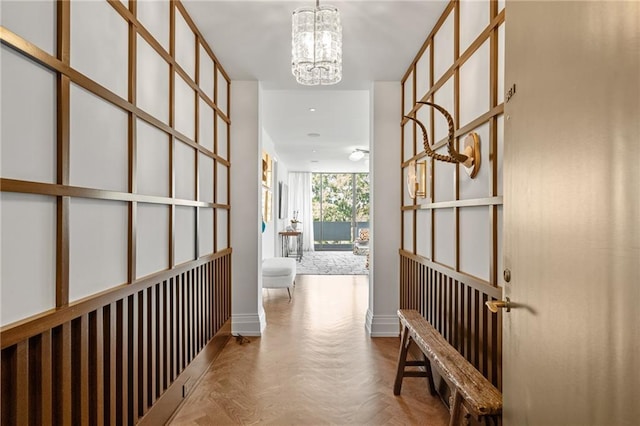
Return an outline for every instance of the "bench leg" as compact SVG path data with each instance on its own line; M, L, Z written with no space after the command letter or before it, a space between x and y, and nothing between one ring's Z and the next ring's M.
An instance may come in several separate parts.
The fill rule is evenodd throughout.
M435 386L430 360L423 354L423 357L429 385L429 389L430 393L431 396L435 396L437 393Z
M409 344L410 344L409 333L408 327L403 327L403 331L401 345L398 360L397 372L394 385L394 395L400 395L404 373Z
M468 412L463 416L461 421L461 416L463 409L463 399L461 394L455 389L452 397L453 401L451 404L450 417L450 421L449 426L460 426L458 425L469 426L469 418L470 416Z
M289 301L293 300L292 299L290 290L287 286L287 289L289 297Z

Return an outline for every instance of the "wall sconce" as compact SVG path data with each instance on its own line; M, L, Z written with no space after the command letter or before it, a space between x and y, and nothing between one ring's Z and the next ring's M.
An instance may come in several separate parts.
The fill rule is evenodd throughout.
M471 178L474 178L478 173L480 165L480 159L479 138L476 132L468 135L463 141L464 150L462 154L457 151L454 146L454 124L451 115L442 107L436 104L428 102L419 101L416 103L427 105L432 107L441 113L447 121L448 125L448 141L447 146L449 155L438 154L431 149L428 139L426 128L418 119L408 116L404 117L417 123L422 132L425 152L428 156L440 161L452 163L459 163L463 165Z
M426 177L427 165L426 161L411 161L408 166L407 186L410 197L413 199L417 197L426 198L427 194L427 181Z

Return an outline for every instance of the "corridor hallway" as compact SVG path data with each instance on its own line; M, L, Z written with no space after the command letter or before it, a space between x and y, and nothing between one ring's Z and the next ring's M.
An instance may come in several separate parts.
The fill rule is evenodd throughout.
M233 337L193 390L170 423L174 425L224 425L247 424L300 425L336 424L343 425L448 425L448 412L438 397L429 396L426 379L404 380L401 396L395 397L392 390L399 343L399 338L369 338L364 327L368 290L368 276L307 276L297 276L292 302L288 298L286 291L278 289L263 290L267 327L261 338L250 338L250 343L239 344Z

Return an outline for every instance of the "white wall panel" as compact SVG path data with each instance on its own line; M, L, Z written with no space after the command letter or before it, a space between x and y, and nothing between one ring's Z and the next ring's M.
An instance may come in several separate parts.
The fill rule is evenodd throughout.
M169 157L170 140L168 135L164 132L140 119L137 119L136 125L137 139L137 154L136 158L137 176L137 192L141 194L155 195L168 197L170 196Z
M199 208L199 255L202 256L213 253L214 248L213 239L214 213L213 208Z
M435 35L433 44L434 54L434 83L436 83L449 68L453 65L454 59L454 13L451 12Z
M199 86L209 98L213 101L214 99L214 66L213 62L211 58L205 49L199 44L199 63L200 67L199 74Z
M56 183L56 114L55 110L56 94L56 75L2 44L0 54L2 65L1 82L2 94L0 98L2 113L2 125L0 126L1 144L1 158L2 176L8 178Z
M417 210L416 237L416 254L427 258L431 258L431 210Z
M404 93L403 100L404 108L403 115L407 115L412 109L415 103L414 99L413 90L414 73L412 71L405 80L404 87Z
M505 7L505 0L498 0L498 12L502 11Z
M454 246L455 242L453 237L455 229L455 218L453 209L436 209L434 212L434 230L435 228L434 243L435 248L434 256L434 260L447 266L454 267L455 255Z
M460 18L460 55L462 55L473 42L489 24L489 0L463 0L459 2Z
M176 265L195 259L195 237L196 233L195 224L195 208L186 206L176 206L175 211L175 261Z
M434 161L434 191L433 198L434 202L450 201L455 199L454 184L454 179L456 171L456 168L454 164L440 161ZM449 155L446 146L436 151L438 153L444 155Z
M505 74L504 70L505 66L505 24L503 23L498 29L498 41L497 62L497 103L500 104L504 102L505 90L505 83L504 79Z
M490 108L490 86L489 82L490 66L490 55L489 42L487 39L478 49L462 66L459 73L459 97L460 101L459 114L459 126L462 127L487 112Z
M407 161L414 156L414 148L415 144L414 139L414 121L409 121L403 126L404 138L404 150L403 161Z
M223 250L229 247L228 225L229 217L228 210L222 209L216 209L217 218L216 227L216 237L217 251Z
M409 167L405 167L404 169L403 167L403 179L402 184L404 200L404 205L407 206L412 205L414 204L414 200L410 197L407 184Z
M473 131L479 134L481 157L480 168L475 178L471 179L462 165L458 168L459 180L459 199L465 199L482 198L491 196L490 186L491 180L491 166L490 162L495 161L489 157L490 150L489 123L485 123ZM460 146L462 146L462 137L460 140Z
M175 197L181 199L195 200L195 150L188 145L176 139L175 144L174 164L175 172Z
M217 136L217 140L216 153L225 159L229 160L229 155L227 143L228 143L228 135L229 131L228 129L228 125L221 116L217 115L217 124L216 128Z
M175 18L175 56L178 63L194 82L195 80L195 50L196 44L195 35L178 9L176 9Z
M137 234L136 249L136 277L142 277L160 271L167 269L169 265L169 222L170 206L159 204L155 204L137 203L137 223L136 230Z
M485 280L489 281L489 263L491 247L490 242L490 232L489 207L483 206L481 207L467 207L459 209L460 251L460 270L466 273Z
M71 302L127 282L128 212L127 203L92 199L72 198L70 202L69 223L70 234L69 255L69 298Z
M403 211L404 226L403 245L403 249L410 252L413 252L413 240L414 234L413 211Z
M422 98L430 88L430 47L427 47L420 58L416 64L416 101L422 100Z
M217 76L216 87L217 91L216 96L216 104L222 112L224 112L228 117L229 113L227 110L228 96L229 89L228 88L228 83L221 71L217 69Z
M175 129L191 139L195 139L195 91L183 80L181 76L176 73L175 78Z
M497 271L497 285L504 287L503 269L504 271L503 246L503 206L497 206Z
M136 1L137 14L137 18L143 25L168 53L169 50L169 34L170 12L170 5L168 1L164 0L156 0L152 1Z
M416 114L416 118L425 126L427 132L427 136L430 146L432 146L434 141L431 140L431 115L432 107L426 105L422 105L422 107L418 110ZM424 136L422 131L418 125L416 128L416 153L420 153L425 151L424 144Z
M503 169L504 147L504 115L497 116L497 195L503 195Z
M453 118L455 121L454 102L454 80L453 76L434 94L434 102L444 108ZM434 139L431 143L436 143L448 136L448 126L447 121L443 114L436 110L434 110Z
M70 185L121 191L126 192L128 188L128 115L122 110L94 95L71 83L70 96L70 173L69 177Z
M42 0L40 1L2 1L0 4L0 22L2 26L10 30L43 50L53 56L56 56L56 5L54 0Z
M213 193L214 189L214 180L213 175L214 163L213 159L201 153L198 154L199 160L199 201L212 202L214 201Z
M2 239L1 243L1 270L0 291L1 295L0 312L0 325L5 325L55 307L56 273L56 197L12 193L0 193Z
M199 118L198 123L199 127L198 136L198 143L213 152L214 148L214 114L213 110L202 98L198 97L199 107L199 112L198 110Z
M216 181L217 189L217 196L216 203L224 204L228 203L229 198L228 195L227 183L228 181L228 167L218 162L217 165Z
M73 1L71 5L71 25L70 58L71 66L126 100L128 89L128 24L111 5L104 1Z
M136 83L137 99L137 105L142 109L163 122L168 124L169 112L169 65L142 37L137 36L137 79Z

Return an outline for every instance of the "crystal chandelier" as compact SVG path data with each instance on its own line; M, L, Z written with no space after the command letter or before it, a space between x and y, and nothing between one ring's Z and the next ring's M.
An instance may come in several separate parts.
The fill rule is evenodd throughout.
M329 85L339 83L342 77L342 31L339 12L336 7L327 5L319 6L319 0L316 0L316 6L299 8L294 11L292 17L292 72L298 83L305 85Z

